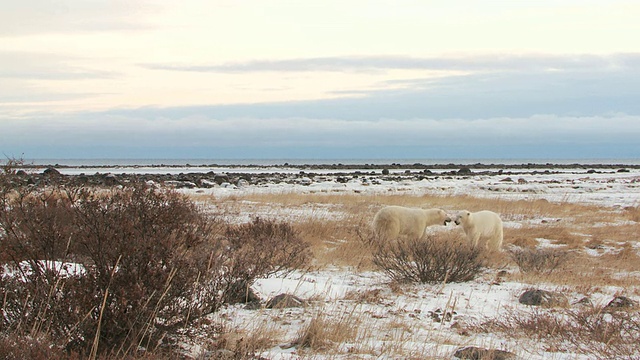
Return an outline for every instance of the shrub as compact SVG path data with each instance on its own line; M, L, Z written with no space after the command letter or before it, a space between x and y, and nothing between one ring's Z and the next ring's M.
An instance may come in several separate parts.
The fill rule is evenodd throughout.
M463 282L471 280L480 272L484 264L483 254L478 248L474 249L460 237L440 235L432 235L422 239L400 239L394 242L385 244L379 242L374 246L373 263L385 272L392 280L404 282L438 283L445 282ZM376 244L373 240L371 244Z
M509 255L523 273L539 273L550 274L567 260L569 254L566 250L550 249L520 248L516 247L508 250Z
M53 185L46 188L29 187L14 179L16 175L9 167L0 172L0 253L6 266L0 266L0 296L3 300L3 315L0 319L0 336L18 335L33 339L45 334L52 344L70 352L87 355L105 354L118 357L131 355L143 348L152 351L171 335L200 317L215 311L226 301L237 296L240 288L244 293L255 279L304 264L308 260L306 248L289 225L257 220L250 224L225 227L213 219L207 217L186 197L175 192L150 189L142 183L133 183L125 189L103 190L70 186Z
M224 298L225 302L247 302L248 289L257 278L268 277L277 273L284 275L294 269L302 267L309 262L311 255L309 245L301 240L299 235L290 224L277 222L254 217L253 222L237 225L228 225L224 237L225 248L224 253L226 257L222 263L225 270L222 275L226 280L226 285Z
M499 318L477 325L478 330L494 334L500 332L517 339L523 336L546 344L548 348L562 349L562 351L586 355L591 358L622 359L638 359L637 345L640 341L640 313L623 311L609 313L598 307L587 307L578 309L566 309L559 311L553 311L537 310L526 312L511 310Z
M197 296L202 289L196 279L211 276L203 249L209 248L210 224L191 203L177 193L155 191L139 185L130 188L102 193L86 189L18 189L16 197L4 199L5 208L0 209L0 226L3 231L0 249L10 260L11 269L22 276L8 277L1 291L5 301L5 317L0 320L0 331L7 332L28 330L36 333L45 332L71 350L97 353L99 348L128 353L130 344L138 343L153 346L162 334L159 330L185 324L192 315L213 311L219 306L213 293L206 297ZM71 268L82 269L74 272Z

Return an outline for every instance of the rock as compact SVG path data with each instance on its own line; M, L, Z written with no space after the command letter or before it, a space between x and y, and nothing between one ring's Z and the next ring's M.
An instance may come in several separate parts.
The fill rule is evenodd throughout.
M588 297L584 297L579 300L573 303L572 305L574 305L582 307L589 307L587 308L593 307L593 304L590 298Z
M617 296L609 302L604 308L605 311L609 311L624 310L634 309L638 307L638 303L630 298L623 296Z
M471 347L460 348L454 353L454 357L461 359L484 360L499 360L516 359L516 355L513 353L504 350L488 349L470 346Z
M43 171L43 175L48 176L56 177L61 175L61 173L56 169L52 167L48 167Z
M240 187L246 187L250 185L249 181L245 179L239 179L237 183L237 186Z
M305 301L293 295L289 294L280 294L269 300L264 307L271 309L276 308L276 309L296 307L302 307L306 305Z
M114 186L119 184L119 182L117 178L114 174L109 174L111 173L107 174L106 174L103 179L103 184L106 186Z
M214 181L211 181L207 179L201 179L200 182L200 187L205 188L212 188L216 186L218 184Z
M389 175L390 172L388 168L387 170L386 168L382 170L382 175Z
M513 179L511 177L508 177L504 178L501 180L499 181L504 182L513 182Z
M303 177L298 181L301 185L306 186L307 186L311 185L312 181L309 177Z
M229 183L230 181L229 176L226 174L216 174L214 177L214 182L220 185L223 183Z
M472 174L472 172L470 168L466 167L461 167L457 172L457 174L462 175L467 175Z
M560 293L537 289L526 290L519 298L519 301L521 304L534 306L553 307L561 307L568 306L569 302L566 296Z
M165 185L168 186L178 189L188 188L189 189L195 188L198 186L194 183L189 181L175 180L169 180L164 182Z

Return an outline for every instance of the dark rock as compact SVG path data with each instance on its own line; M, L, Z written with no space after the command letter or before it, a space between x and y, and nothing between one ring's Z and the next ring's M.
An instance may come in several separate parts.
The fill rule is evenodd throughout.
M390 172L388 168L387 170L386 168L382 170L382 174L385 175L389 175Z
M464 175L472 174L472 172L470 168L466 167L461 167L457 172L457 174Z
M302 299L293 295L289 294L280 294L269 300L266 304L266 308L272 309L274 308L278 309L282 308L301 307L305 306L306 302Z
M47 176L51 176L56 177L61 175L61 173L56 169L52 167L48 167L43 171L43 175Z
M84 185L88 184L89 182L89 177L83 174L79 174L76 179L77 183Z
M214 182L215 182L219 185L220 185L224 183L229 183L230 181L229 176L226 174L216 174L214 177Z
M499 181L504 182L513 182L513 179L511 177L507 177L501 180Z
M606 311L625 310L634 309L638 307L638 303L630 298L623 296L617 296L607 304L604 309Z
M106 186L114 186L119 184L118 178L113 174L106 174L103 179L103 184Z
M504 350L488 349L470 346L471 347L460 348L454 353L454 357L461 359L482 360L501 360L516 359L516 355L513 353Z
M519 303L526 305L549 307L562 307L567 306L569 302L566 296L560 293L537 289L531 289L525 291L519 298Z

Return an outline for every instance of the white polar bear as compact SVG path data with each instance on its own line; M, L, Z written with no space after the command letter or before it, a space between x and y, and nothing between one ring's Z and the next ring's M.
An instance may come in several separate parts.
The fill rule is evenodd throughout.
M481 240L483 241L486 249L495 250L500 250L503 240L503 225L499 215L491 211L486 210L472 213L464 209L455 217L455 225L462 225L464 231L470 243L474 248L478 246Z
M411 208L399 206L387 206L378 211L373 220L373 228L377 237L381 239L396 239L401 235L405 235L414 238L421 238L428 226L440 224L445 225L452 220L444 210L440 209L433 209Z

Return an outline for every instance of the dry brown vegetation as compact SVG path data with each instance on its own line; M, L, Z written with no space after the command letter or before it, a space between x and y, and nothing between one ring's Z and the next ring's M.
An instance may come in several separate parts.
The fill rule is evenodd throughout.
M570 282L578 283L593 275L597 284L619 283L620 279L610 278L615 272L634 270L637 252L625 244L638 240L640 225L632 220L640 212L635 208L629 208L622 211L598 206L569 203L553 203L542 199L510 201L498 198L490 199L467 196L453 196L449 197L428 195L420 196L397 195L323 194L282 193L278 194L248 194L241 197L210 199L201 196L197 199L204 204L214 204L219 209L243 207L243 211L260 213L261 209L270 209L267 215L277 219L287 218L312 247L316 266L332 265L347 265L362 269L371 269L371 254L366 243L371 238L370 221L377 210L384 205L396 205L422 207L439 207L452 212L462 209L475 210L490 209L499 213L505 222L505 247L515 246L523 248L535 249L540 243L541 239L561 249L570 251L562 265L558 265L557 275L546 279L553 280L556 276L559 283ZM579 255L585 247L607 255L599 257ZM296 219L290 215L298 212L302 214ZM455 227L452 232L461 232Z
M383 271L410 250L422 248L408 240L400 253L374 246L370 223L376 211L384 205L439 207L448 211L489 209L500 213L505 223L505 252L482 258L488 281L511 281L535 285L542 283L569 291L587 294L612 285L629 291L627 295L640 295L638 242L640 210L636 207L621 210L590 205L550 202L543 199L508 201L497 196L492 199L463 196L425 196L315 193L243 194L216 198L201 194L189 194L195 205L171 192L156 198L152 192L126 193L88 193L81 197L86 206L80 214L84 222L72 219L77 194L30 193L22 199L14 193L4 192L6 225L15 223L6 210L19 204L24 207L22 230L3 239L2 263L29 260L37 271L39 258L73 260L102 270L96 283L65 282L64 278L45 272L33 290L42 305L61 319L66 297L84 291L82 309L67 320L61 340L52 320L42 314L14 282L2 280L3 308L11 310L15 320L1 323L0 354L41 359L53 356L107 358L145 358L154 350L157 358L173 358L178 356L159 345L166 340L173 346L179 337L172 330L184 331L184 324L207 330L199 343L215 357L249 360L256 353L287 342L305 357L342 352L385 357L438 358L438 350L422 349L407 350L406 346L416 326L423 326L429 316L410 309L391 309L391 296L413 297L412 289L396 281L344 295L343 300L352 304L338 310L324 308L321 299L315 299L319 306L299 314L304 324L296 335L285 334L277 325L289 321L289 312L263 316L249 327L235 328L208 322L205 314L248 295L247 288L255 278L293 269L344 267L355 272L366 270ZM585 309L554 309L528 313L510 312L502 319L457 329L459 334L493 332L545 342L549 348L603 357L618 355L632 358L639 331L637 312L604 313L598 308ZM366 313L368 317L380 320L380 329L372 329L355 310L363 304L381 304L386 314ZM461 239L461 228L435 226L428 238ZM429 339L438 344L454 343L442 329L451 325L441 321ZM106 299L112 302L110 317L121 322L108 324L96 335ZM185 298L207 297L209 309L186 306ZM424 268L426 274L443 275L423 282L446 283L456 281L432 269ZM459 280L465 281L478 275L478 263L466 262L472 255L463 255L470 277ZM152 319L161 310L176 323L156 324ZM443 313L452 312L463 299L451 299ZM105 235L104 228L109 238L119 237L118 248L102 241ZM83 231L89 244L67 240ZM105 207L120 209L113 218L98 210ZM167 240L155 248L149 234ZM143 353L137 353L137 343L153 344ZM384 341L369 342L378 330L384 334ZM114 275L118 265L133 272ZM413 258L400 264L406 267L420 262ZM131 311L139 311L139 316L127 324ZM217 222L203 224L202 213ZM39 237L38 228L47 230L48 237ZM224 239L211 248L211 238ZM126 259L128 253L148 256ZM419 260L432 255L411 254ZM443 250L421 249L427 254ZM69 223L85 225L69 229ZM409 280L423 281L418 274ZM56 344L48 354L44 348ZM345 350L342 344L354 344ZM546 242L553 247L539 247Z
M489 209L500 213L505 223L505 253L493 254L488 260L489 272L500 273L499 279L533 284L545 284L584 294L595 292L612 285L627 290L627 295L638 295L640 280L637 274L640 258L637 245L640 226L638 208L618 209L571 203L553 203L542 199L510 201L502 199L480 199L469 196L442 197L429 195L421 196L393 195L386 196L283 193L279 194L248 194L242 197L247 210L265 208L282 209L269 214L276 218L300 211L309 215L292 221L293 225L312 246L316 267L331 265L348 266L356 271L376 269L374 248L371 244L370 221L377 210L384 205L395 205L425 207L439 207L451 212L461 209L475 210ZM557 314L551 309L528 315L513 313L502 321L465 331L499 331L514 337L520 336L545 342L549 350L568 351L602 357L618 354L632 358L638 331L638 317L632 313L620 313L612 318L585 310L568 309L563 313ZM315 348L320 352L335 348L335 342L352 342L354 337L367 338L368 329L359 328L359 335L351 333L338 338L333 335L342 333L334 329L337 321L318 315L299 335L298 342L308 345L307 353ZM407 323L397 321L387 336L396 339L385 343L384 348L373 349L362 346L351 351L368 353L407 354L403 344L411 331ZM385 294L381 288L347 294L345 298L360 303L385 303ZM419 353L426 358L438 356L431 350ZM217 206L225 207L226 198L214 199ZM443 231L452 231L454 236L461 236L461 230L454 228ZM404 291L389 283L391 293ZM602 339L593 339L593 331L601 332ZM332 335L326 334L325 329L333 329ZM237 205L239 198L230 200ZM307 209L323 209L315 212ZM447 342L446 338L437 340Z

